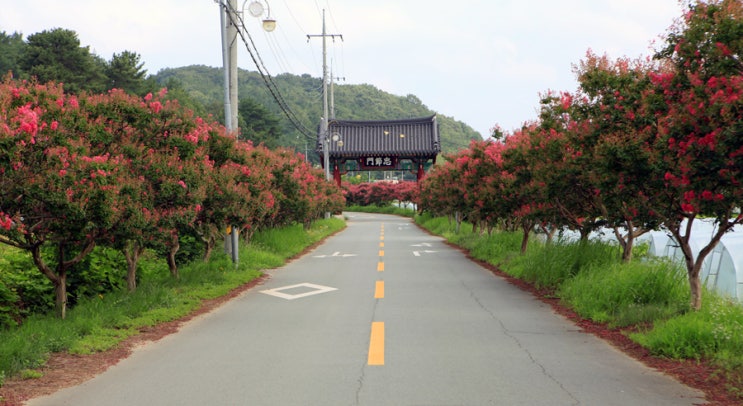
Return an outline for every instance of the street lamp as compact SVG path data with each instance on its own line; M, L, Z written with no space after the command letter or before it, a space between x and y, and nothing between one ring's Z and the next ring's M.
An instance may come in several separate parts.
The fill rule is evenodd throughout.
M224 93L225 127L230 134L234 133L236 138L238 137L238 114L237 109L238 105L237 84L238 75L237 62L237 37L239 28L246 30L236 8L238 0L220 0L220 11L222 46L224 73ZM230 254L233 262L237 265L238 261L238 251L239 229L233 225L225 236L225 251ZM263 4L255 0L248 7L248 12L254 17L262 16L264 11ZM276 26L276 21L270 17L270 10L268 2L264 0L268 11L267 18L263 20L263 28L267 31L273 31ZM248 0L244 0L243 9Z
M270 11L270 5L266 0L266 5L265 9L267 12L267 17L262 20L263 29L268 32L274 31L276 27L276 20L271 18ZM262 3L256 0L253 0L248 6L248 11L252 17L259 17L263 15L264 11L264 7ZM243 4L243 9L247 1L247 0Z

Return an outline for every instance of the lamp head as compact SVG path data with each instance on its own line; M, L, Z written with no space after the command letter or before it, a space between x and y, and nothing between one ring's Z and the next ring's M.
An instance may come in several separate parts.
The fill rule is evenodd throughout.
M276 26L276 20L274 19L268 18L263 20L262 25L263 23L263 29L268 32L271 32L275 30Z

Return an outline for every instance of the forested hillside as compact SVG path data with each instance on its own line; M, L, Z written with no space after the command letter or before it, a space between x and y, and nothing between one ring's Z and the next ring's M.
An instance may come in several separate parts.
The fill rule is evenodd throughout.
M416 95L398 96L383 91L370 84L356 85L334 84L335 118L351 120L380 120L419 117L435 114ZM180 86L194 101L203 105L207 111L218 117L223 117L223 69L198 65L178 68L163 69L154 76L161 85ZM314 141L309 140L290 124L273 98L260 75L253 71L240 70L238 93L241 101L240 128L245 128L243 105L247 99L256 102L254 108L266 108L279 122L278 140L264 140L269 144L289 146L303 152L307 149L313 157ZM322 114L322 80L306 74L299 76L291 74L282 74L273 78L283 98L303 125L314 131L319 124ZM440 128L443 153L449 153L467 147L472 139L481 139L480 135L468 125L445 115L436 113Z

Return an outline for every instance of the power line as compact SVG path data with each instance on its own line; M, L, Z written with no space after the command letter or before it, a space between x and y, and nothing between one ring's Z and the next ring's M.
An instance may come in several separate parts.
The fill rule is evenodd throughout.
M278 87L269 73L250 34L245 27L244 21L241 15L222 0L220 0L220 6L225 8L231 24L235 25L238 29L237 31L250 56L270 93L282 111L293 126L303 135L310 140L314 140L315 136L313 132L303 125L281 94Z

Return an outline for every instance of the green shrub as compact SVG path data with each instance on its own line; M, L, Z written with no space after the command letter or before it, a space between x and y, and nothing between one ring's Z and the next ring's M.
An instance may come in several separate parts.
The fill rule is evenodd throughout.
M684 274L677 264L667 261L658 260L646 262L617 263L592 267L565 281L558 290L558 295L580 315L598 322L606 322L615 326L624 326L642 323L659 319L665 319L678 313L687 307L689 293Z
M94 250L68 272L68 306L72 307L81 299L107 293L122 288L126 286L125 276L127 267L125 258L119 250L107 247L97 246Z
M30 255L24 251L4 245L0 245L0 329L15 325L29 314L50 311L54 306L54 296L52 284L34 265Z

